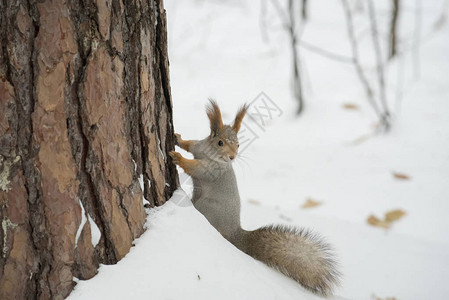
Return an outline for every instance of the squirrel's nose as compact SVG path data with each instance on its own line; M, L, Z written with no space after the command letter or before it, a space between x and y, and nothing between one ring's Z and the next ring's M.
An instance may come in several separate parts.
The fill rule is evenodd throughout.
M232 161L235 157L235 155L229 155L229 157Z

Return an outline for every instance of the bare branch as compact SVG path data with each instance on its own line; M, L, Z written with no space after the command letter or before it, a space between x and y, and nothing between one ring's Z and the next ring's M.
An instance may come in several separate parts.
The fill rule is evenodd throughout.
M332 60L338 61L344 63L353 64L355 60L351 57L338 54L319 47L309 43L302 40L299 41L299 46L305 49Z
M289 27L289 16L285 14L285 13L282 8L280 4L277 0L273 0L271 1L277 12L281 21L284 21L284 24L283 24L285 27Z
M358 74L360 80L364 88L369 102L372 107L379 118L382 119L382 114L375 100L373 90L367 79L365 74L361 66L359 57L357 41L355 37L354 28L352 18L352 14L347 0L341 0L344 10L346 18L348 36L350 41L353 58L354 65Z
M400 6L399 5L399 0L392 0L393 6L392 10L392 14L390 26L390 36L389 59L392 59L397 53L397 26Z
M277 0L272 0L271 2L275 8L286 30L289 35L291 48L292 52L293 68L293 76L292 80L293 84L294 95L298 102L298 107L297 112L298 116L303 110L304 106L303 90L301 78L300 65L300 57L298 51L298 34L296 28L295 16L295 11L294 7L295 1L291 0L288 1L288 13L285 12L280 4Z
M382 56L381 49L379 41L377 25L375 12L375 8L372 0L368 0L368 9L370 20L374 50L376 59L377 73L379 85L380 93L380 101L383 109L381 119L382 124L387 131L390 126L390 115L387 103L386 89L384 69Z
M296 27L295 23L294 4L294 0L289 0L289 32L291 43L292 52L293 60L293 79L294 93L297 100L298 104L297 114L300 114L303 110L304 106L302 86L300 70L300 59L299 54L297 48L297 39L295 27Z
M447 14L449 6L449 1L447 0L443 2L443 7L442 5L441 13L439 17L433 25L433 29L436 31L442 28L443 26L447 21Z
M301 10L302 18L305 22L308 18L308 0L302 0L302 5Z

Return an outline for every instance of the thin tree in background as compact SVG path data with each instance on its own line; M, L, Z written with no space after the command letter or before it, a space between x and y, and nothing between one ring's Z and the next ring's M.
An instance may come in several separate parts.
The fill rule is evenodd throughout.
M378 80L380 105L382 110L381 115L380 125L382 125L384 130L388 131L391 125L390 118L390 114L387 101L385 75L384 67L381 48L378 33L378 26L376 21L375 8L374 4L372 0L368 0L368 9L370 21L371 29L371 35L373 42L376 61L376 71Z
M389 44L389 53L388 58L391 59L395 57L397 53L397 39L398 21L400 6L399 7L400 3L399 0L392 0L392 5L390 25Z
M353 19L351 10L347 0L342 0L342 2L346 18L347 28L348 35L351 47L353 62L354 66L356 70L360 80L364 88L369 102L372 107L378 116L380 116L380 111L378 106L374 98L373 90L362 68L360 61L357 41L355 35L353 23Z
M302 5L301 10L302 18L303 20L307 20L308 18L308 0L302 0Z
M302 21L296 19L299 19L301 15L296 9L295 4L298 1L289 0L287 8L288 12L286 14L277 0L272 0L273 5L275 8L280 18L283 22L283 25L287 32L289 36L292 55L292 61L293 71L292 80L294 96L298 103L298 107L296 111L297 115L301 114L304 109L304 98L301 77L300 58L298 46L299 42L298 32L298 28L302 26Z
M296 19L297 17L295 13L294 4L295 0L289 0L289 6L288 4L289 14L289 20L287 30L288 30L291 43L292 56L293 60L293 83L294 95L298 102L297 115L301 114L304 108L303 90L300 71L300 58L299 51L297 46L298 42L297 41L298 39L296 31Z
M365 90L368 101L375 112L379 120L380 128L387 130L390 128L390 115L386 103L385 86L382 61L379 42L378 44L377 29L377 25L375 21L374 8L371 2L369 1L369 7L371 30L376 57L379 85L381 92L380 101L381 105L379 106L376 100L374 90L363 69L360 60L358 49L358 45L354 30L353 17L349 4L347 0L341 0L346 19L348 36L349 37L352 53L353 63L359 78Z

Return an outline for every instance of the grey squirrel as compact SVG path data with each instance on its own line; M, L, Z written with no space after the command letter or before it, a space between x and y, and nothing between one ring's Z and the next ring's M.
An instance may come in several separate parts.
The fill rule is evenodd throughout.
M206 109L210 124L211 134L203 140L183 140L180 135L176 133L177 145L183 149L193 154L194 159L186 159L179 153L174 151L170 152L173 162L181 167L193 179L194 189L192 200L194 205L221 234L225 238L243 252L290 277L299 283L305 288L319 295L326 296L330 295L334 286L338 284L340 275L328 244L324 243L319 237L308 230L276 225L266 226L253 231L243 230L240 223L240 198L236 178L232 166L232 162L237 155L239 145L237 134L248 108L246 104L240 108L235 118L233 125L223 125L220 109L215 101L211 100Z

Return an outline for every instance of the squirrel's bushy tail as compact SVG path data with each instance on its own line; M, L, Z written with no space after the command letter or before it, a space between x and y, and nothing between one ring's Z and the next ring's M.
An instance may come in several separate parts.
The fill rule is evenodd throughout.
M247 231L244 235L244 240L245 249L240 249L254 258L263 262L269 266L275 268L284 274L290 277L299 283L305 288L317 294L325 296L332 294L332 290L339 282L340 273L337 269L336 263L333 259L330 247L316 235L305 229L297 229L284 226L266 226L253 231Z

